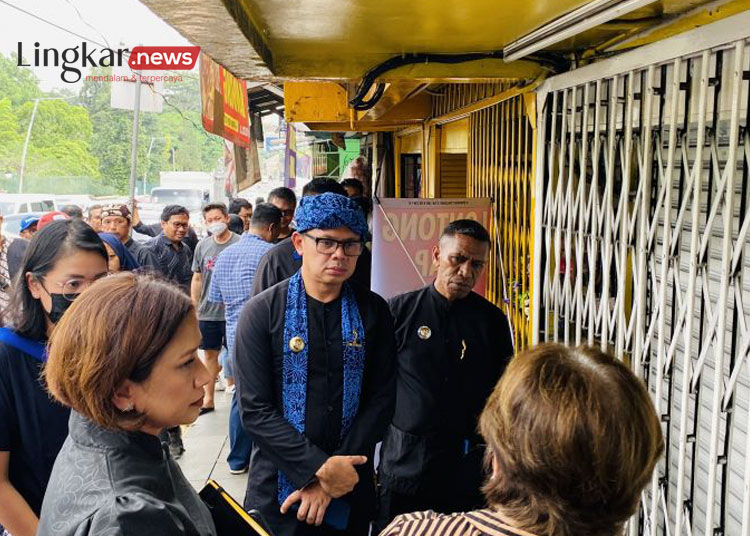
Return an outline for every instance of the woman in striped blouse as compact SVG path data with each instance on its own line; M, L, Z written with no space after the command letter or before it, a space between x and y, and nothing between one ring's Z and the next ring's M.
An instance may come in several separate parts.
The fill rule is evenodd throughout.
M640 494L649 481L664 447L661 426L644 384L621 362L594 348L571 349L557 344L546 344L524 352L512 360L488 401L480 419L480 431L487 444L487 463L491 473L484 487L488 509L459 514L442 515L431 511L398 516L380 536L614 536L623 534L624 524L637 510Z

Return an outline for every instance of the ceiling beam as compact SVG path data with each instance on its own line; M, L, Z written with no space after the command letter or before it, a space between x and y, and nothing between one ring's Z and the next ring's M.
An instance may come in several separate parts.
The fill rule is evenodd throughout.
M408 81L399 81L387 84L385 91L374 107L369 110L359 113L359 119L376 120L381 118L398 105L420 94L423 90L427 88L428 84L424 83ZM353 96L353 90L350 90L348 95L349 101Z
M260 55L253 46L249 46L248 28L240 27L223 0L182 0L178 2L171 0L140 0L153 12L173 27L190 42L197 45L213 59L242 80L270 80L274 78L271 70L272 60L270 50L259 46Z

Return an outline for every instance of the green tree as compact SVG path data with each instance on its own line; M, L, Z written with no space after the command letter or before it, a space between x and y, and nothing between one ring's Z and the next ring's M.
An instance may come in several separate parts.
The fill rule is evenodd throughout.
M197 78L191 77L180 82L166 83L163 92L165 99L163 113L142 113L140 117L138 163L137 172L139 183L146 174L151 184L157 184L159 171L171 170L173 154L175 170L213 171L222 150L221 140L206 133L202 128L200 120L200 95ZM92 153L99 159L102 179L123 193L127 191L130 174L130 157L132 129L132 111L114 109L110 107L110 83L85 81L80 94L80 101L89 111L93 125ZM92 71L91 75L106 75L111 73L111 68L97 68ZM153 139L153 143L150 155L148 150Z
M19 131L19 125L17 117L13 112L11 100L7 97L0 100L0 173L11 172L17 171L17 167L19 163L18 156L20 153L22 145L22 137Z
M45 100L39 102L31 134L26 164L27 174L34 176L88 176L94 178L99 178L99 165L97 159L91 154L90 147L93 131L88 112L84 107L72 105L64 100ZM26 132L34 107L34 102L25 102L17 111L21 132Z
M38 80L34 74L29 69L18 67L17 54L11 54L9 58L0 53L0 95L10 100L12 106L15 107L20 105L27 101L42 95L38 87Z

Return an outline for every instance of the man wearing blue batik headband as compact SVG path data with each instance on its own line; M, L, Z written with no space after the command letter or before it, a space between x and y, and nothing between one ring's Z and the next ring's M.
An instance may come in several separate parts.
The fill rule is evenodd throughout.
M244 308L237 327L235 363L238 398L244 427L254 441L245 507L260 510L276 535L366 535L374 513L375 493L373 474L373 453L392 416L395 400L395 348L393 322L386 302L374 293L348 283L369 236L365 217L355 202L342 195L327 193L302 199L295 213L292 241L303 262L297 274L252 298Z

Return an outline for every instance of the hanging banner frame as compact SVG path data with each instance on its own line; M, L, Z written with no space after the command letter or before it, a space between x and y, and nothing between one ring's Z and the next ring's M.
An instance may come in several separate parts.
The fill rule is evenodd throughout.
M452 221L459 219L471 219L479 222L488 230L491 219L491 202L489 198L441 198L429 199L419 198L405 199L381 198L375 205L373 223L372 290L387 299L400 294L421 288L434 280L435 269L432 260L432 248L438 244L443 229ZM486 271L475 284L474 291L484 297L486 288Z

